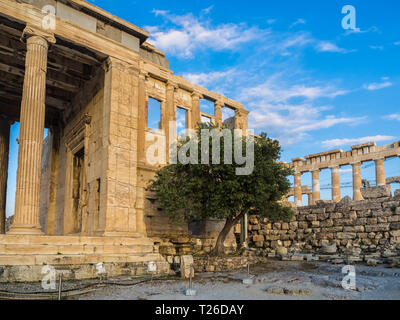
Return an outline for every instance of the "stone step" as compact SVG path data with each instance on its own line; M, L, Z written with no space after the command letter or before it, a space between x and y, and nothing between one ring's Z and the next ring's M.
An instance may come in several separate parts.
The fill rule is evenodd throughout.
M38 245L108 245L112 246L127 245L154 245L154 241L152 239L144 237L90 237L68 236L41 236L19 235L0 235L0 244L7 244Z
M141 254L137 253L138 254L110 254L68 255L46 255L42 254L36 255L6 255L0 254L0 266L32 266L51 265L55 266L62 265L75 265L105 263L131 263L135 262L142 263L146 263L151 261L158 262L165 261L161 255L157 253L145 253Z
M68 255L91 254L124 254L147 253L154 253L154 247L152 244L128 245L61 245L29 244L30 245L22 244L0 244L0 254L10 255L12 254L27 255L31 254Z

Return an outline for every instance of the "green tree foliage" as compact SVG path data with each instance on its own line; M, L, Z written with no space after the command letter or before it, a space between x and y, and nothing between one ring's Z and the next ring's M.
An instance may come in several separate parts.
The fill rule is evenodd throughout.
M236 169L244 165L224 163L224 137L221 136L221 149L220 164L212 164L212 139L208 140L209 150L209 164L201 164L201 140L200 129L217 129L211 125L202 124L199 128L197 141L193 142L198 144L198 164L171 164L159 170L152 184L152 188L156 193L161 206L168 216L177 223L214 218L227 221L218 238L216 246L213 251L214 254L222 254L224 250L224 242L232 227L238 223L245 214L256 214L274 221L289 221L293 214L291 209L281 205L280 200L289 192L290 184L287 178L293 172L282 164L278 163L281 153L279 141L268 138L266 134L256 137L254 143L254 170L252 174L240 176L236 174ZM247 137L242 137L242 151L245 156ZM178 151L189 142L189 137L185 141L181 141L177 147ZM232 137L232 147L234 145Z

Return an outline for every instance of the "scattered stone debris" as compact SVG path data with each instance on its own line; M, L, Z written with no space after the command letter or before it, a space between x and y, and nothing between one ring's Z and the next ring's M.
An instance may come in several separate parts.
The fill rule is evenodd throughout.
M265 291L270 294L279 295L297 296L306 295L311 295L313 292L311 290L307 289L291 289L283 287L273 287L265 289L267 290Z

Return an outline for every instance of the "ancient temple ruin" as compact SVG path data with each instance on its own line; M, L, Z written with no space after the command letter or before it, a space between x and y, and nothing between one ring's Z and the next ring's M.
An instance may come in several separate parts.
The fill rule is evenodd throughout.
M339 149L306 156L305 158L294 158L288 166L294 170L294 187L288 195L286 201L290 196L294 196L295 205L299 207L303 206L302 199L303 194L308 194L308 205L314 205L317 201L321 200L320 183L319 175L321 170L326 169L331 169L332 195L333 202L341 202L340 177L340 167L348 165L352 165L353 181L353 200L358 201L363 199L361 192L363 186L363 182L361 174L361 165L365 162L374 161L376 170L376 186L382 186L400 181L397 177L392 177L386 178L385 171L385 160L395 157L400 157L400 140L391 144L382 146L377 146L375 142L371 142L359 145L352 146L350 151L344 151ZM307 186L303 186L301 181L302 175L309 172L312 172L312 190Z
M174 232L179 228L170 223L155 204L154 198L147 188L158 167L147 163L146 148L151 142L148 137L162 136L168 141L170 121L175 121L178 107L186 112L186 128L195 128L203 116L221 126L223 108L234 110L236 128L247 129L247 113L242 104L187 81L170 70L164 53L148 43L149 33L83 0L0 0L0 234L0 265L24 265L41 266L45 264L79 264L105 262L129 262L164 261L150 237L162 233ZM20 122L18 169L14 218L9 231L5 236L5 202L10 124ZM161 117L157 128L149 128L149 100L159 105ZM214 114L203 113L200 107L201 99L209 100L215 107ZM43 133L46 127L50 134L43 144Z

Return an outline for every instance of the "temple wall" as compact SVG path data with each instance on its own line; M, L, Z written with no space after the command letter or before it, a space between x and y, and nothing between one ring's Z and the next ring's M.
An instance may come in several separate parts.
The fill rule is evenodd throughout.
M87 198L82 205L82 209L85 214L83 218L87 218L87 235L94 235L98 226L99 206L97 202L102 198L97 196L99 179L104 186L104 178L105 174L102 169L102 160L104 153L102 141L103 116L103 97L104 93L101 89L90 101L87 105L77 112L63 130L60 142L58 174L58 180L56 194L55 231L55 235L61 235L73 233L71 210L71 170L73 151L69 148L85 148L85 154L87 157L85 165L86 177L86 194ZM80 134L81 136L76 143L81 146L74 146L69 133L76 131L88 130L89 132ZM90 118L90 125L85 124L85 120ZM71 147L67 146L71 143ZM86 126L90 127L85 129Z
M50 186L51 164L51 152L52 138L50 132L43 144L42 162L41 175L41 186L40 209L40 222L43 232L45 233L47 229L48 225L48 214L49 206Z

